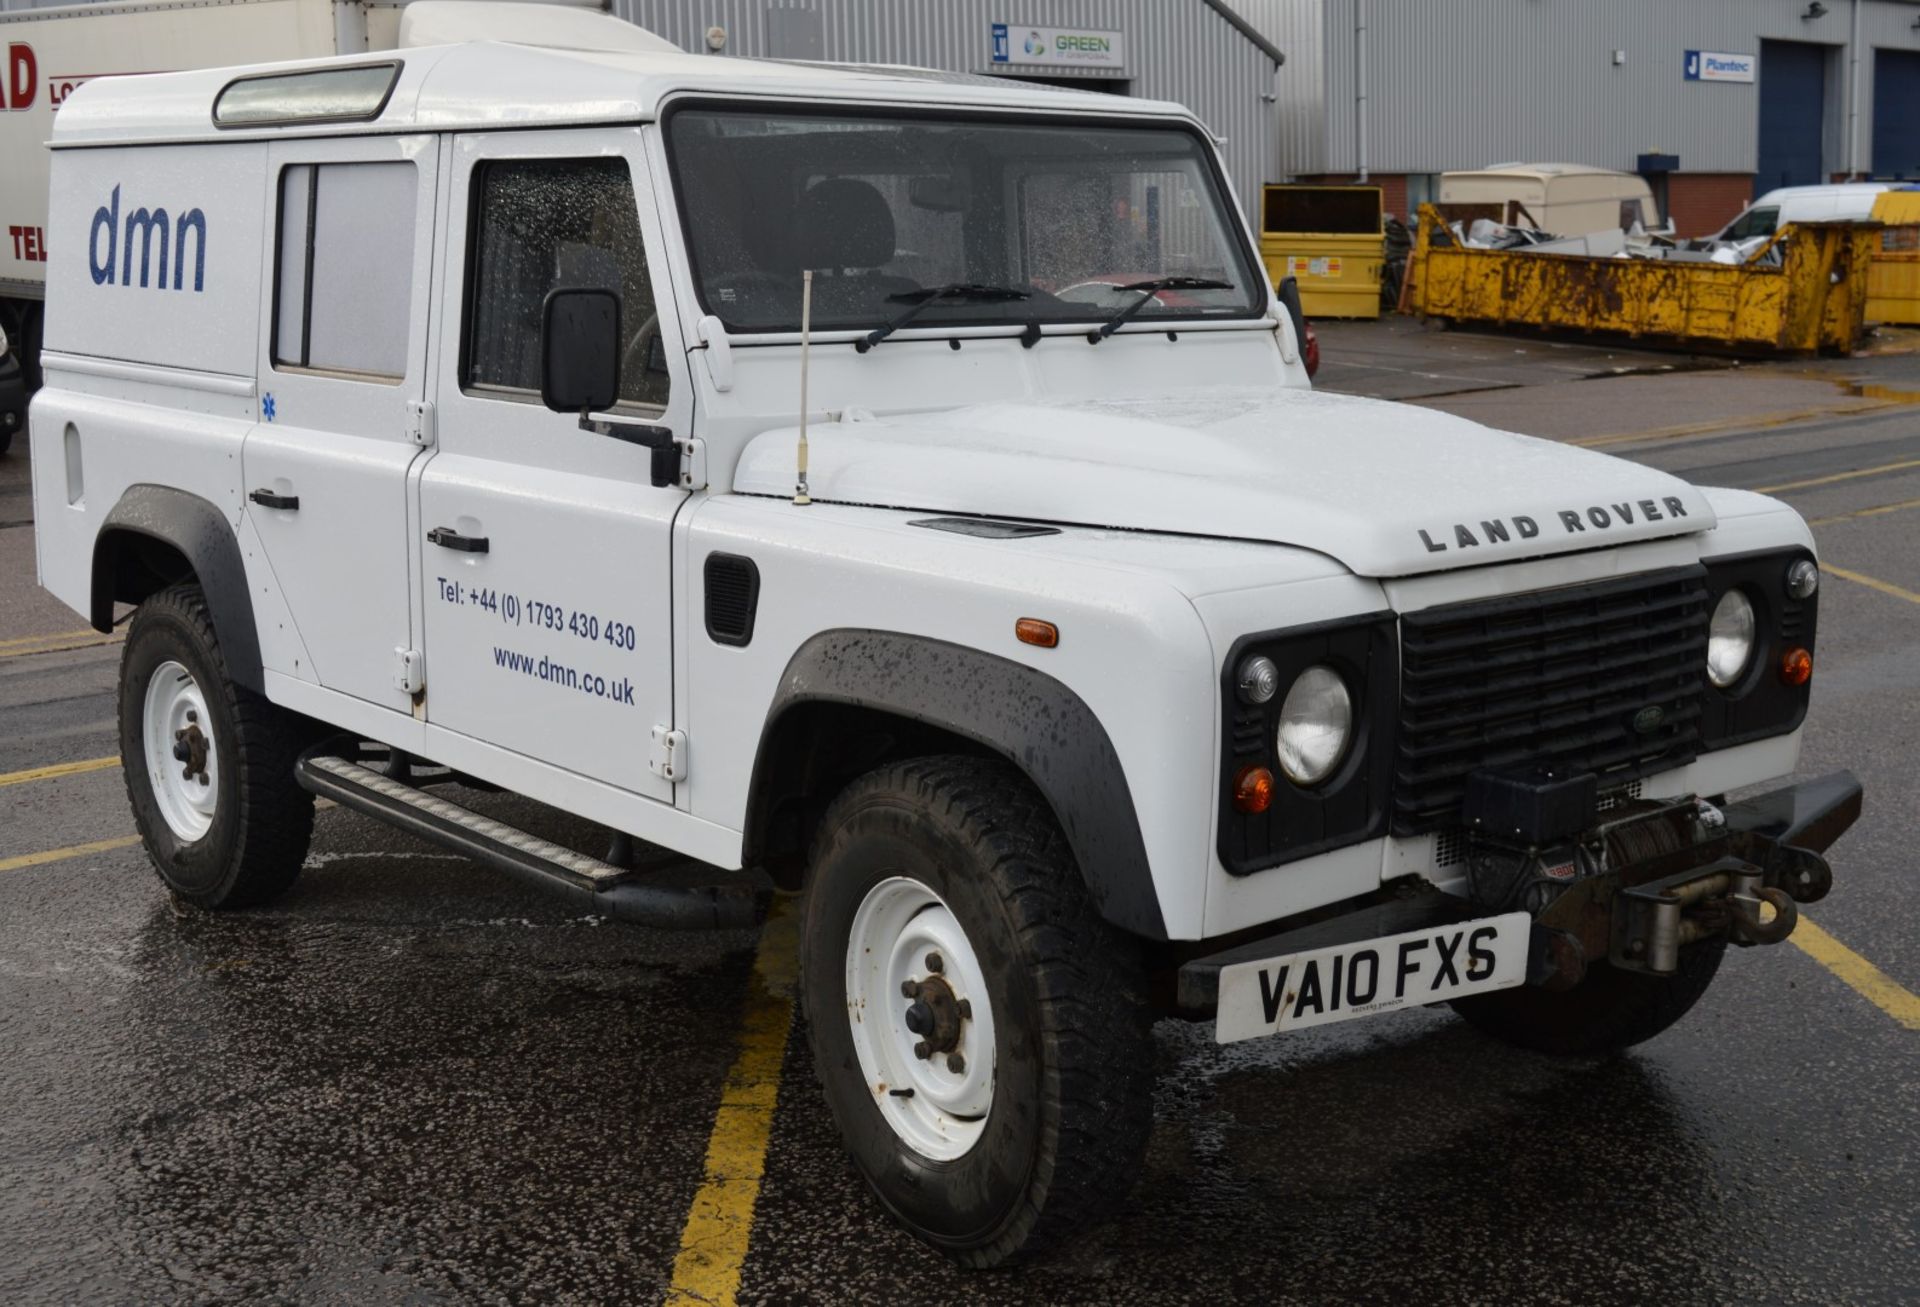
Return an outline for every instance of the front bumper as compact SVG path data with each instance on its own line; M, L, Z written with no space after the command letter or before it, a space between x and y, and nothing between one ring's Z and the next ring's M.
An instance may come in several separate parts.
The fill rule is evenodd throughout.
M1718 933L1741 945L1776 943L1788 937L1797 921L1797 905L1821 899L1831 887L1832 871L1822 854L1858 819L1862 804L1862 785L1847 771L1772 791L1720 809L1691 800L1651 805L1606 824L1611 827L1682 821L1695 833L1680 846L1626 861L1615 859L1576 879L1534 915L1525 983L1553 989L1571 988L1596 961L1658 975L1673 971L1679 947ZM1184 963L1177 972L1177 1007L1188 1016L1209 1017L1217 1011L1220 973L1227 966L1321 951L1397 934L1468 922L1508 908L1430 889L1413 894L1365 901L1338 913ZM1591 836L1605 842L1605 827Z

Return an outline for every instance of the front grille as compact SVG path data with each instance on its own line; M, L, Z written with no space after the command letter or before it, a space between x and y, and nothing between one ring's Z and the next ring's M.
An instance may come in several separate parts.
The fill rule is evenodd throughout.
M1704 568L1688 567L1586 585L1437 608L1402 616L1401 727L1394 784L1393 833L1405 837L1456 825L1468 775L1476 770L1534 763L1598 774L1603 791L1692 759L1698 750L1708 612Z

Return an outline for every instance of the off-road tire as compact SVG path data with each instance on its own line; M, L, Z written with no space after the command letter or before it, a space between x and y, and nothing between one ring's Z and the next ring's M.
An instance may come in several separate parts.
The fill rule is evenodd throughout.
M308 735L305 721L230 681L203 593L197 585L181 583L144 600L131 619L122 660L119 707L122 770L136 825L161 880L179 898L209 910L256 906L275 899L294 883L305 859L313 824L313 798L294 781L294 763ZM220 756L214 814L205 835L184 843L159 810L145 760L143 710L148 683L155 669L169 661L183 665L200 685L211 721L210 735Z
M1719 968L1727 946L1725 938L1702 941L1682 950L1675 975L1660 977L1617 969L1605 962L1590 965L1586 977L1575 987L1558 993L1529 985L1454 1001L1455 1011L1477 1028L1515 1046L1552 1055L1591 1056L1619 1051L1657 1036L1682 1018L1704 995Z
M966 757L936 757L887 766L853 782L823 819L811 861L802 946L804 1006L817 1073L854 1165L889 1212L912 1233L966 1265L984 1268L1053 1248L1101 1220L1122 1203L1140 1167L1151 1125L1153 1047L1137 945L1097 913L1057 822L1043 797L1017 771L1001 763ZM970 1150L951 1162L932 1161L907 1145L882 1116L857 1059L848 1018L846 961L854 914L869 888L892 875L911 875L935 890L964 929L980 960L994 1007L995 1087L983 1132Z

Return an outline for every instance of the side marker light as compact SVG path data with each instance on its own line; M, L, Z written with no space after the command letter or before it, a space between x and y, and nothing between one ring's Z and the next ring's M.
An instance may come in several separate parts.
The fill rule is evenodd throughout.
M1059 642L1059 630L1053 623L1038 619L1022 618L1016 621L1015 628L1016 637L1020 642L1042 648L1055 648Z
M1795 647L1787 651L1782 657L1780 667L1780 676L1783 683L1795 687L1807 684L1812 674L1813 664L1809 651L1801 647Z

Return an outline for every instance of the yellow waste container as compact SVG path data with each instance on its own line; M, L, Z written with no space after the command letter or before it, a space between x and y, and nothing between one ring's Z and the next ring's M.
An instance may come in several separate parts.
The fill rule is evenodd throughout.
M1906 325L1920 325L1920 188L1884 192L1876 201L1871 220L1884 224L1869 265L1865 317L1867 321Z
M1270 280L1276 283L1288 276L1296 278L1304 313L1311 318L1378 318L1384 255L1384 220L1381 188L1371 186L1271 184L1263 187L1261 214L1261 252Z

